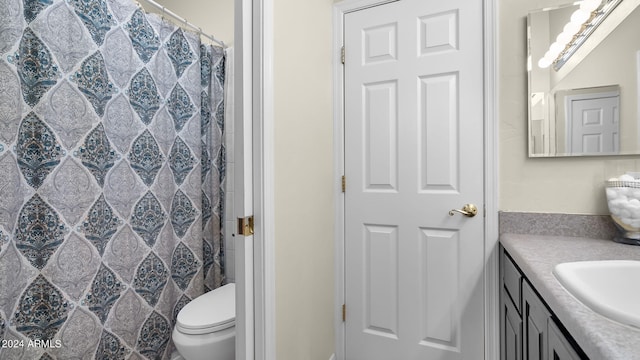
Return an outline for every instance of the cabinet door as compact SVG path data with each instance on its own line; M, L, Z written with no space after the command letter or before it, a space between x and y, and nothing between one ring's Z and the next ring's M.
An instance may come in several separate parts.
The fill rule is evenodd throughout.
M518 312L517 311L510 298L506 293L504 287L501 291L501 324L500 328L501 332L501 360L522 360L522 321Z
M579 360L580 357L573 348L551 318L548 318L548 348L549 360Z
M501 267L501 284L506 291L506 293L512 300L516 309L520 314L521 308L521 285L523 281L523 277L519 270L505 251L502 252Z
M523 310L523 329L524 333L523 340L523 352L525 360L548 360L547 341L547 324L550 314L542 302L527 281L522 281Z

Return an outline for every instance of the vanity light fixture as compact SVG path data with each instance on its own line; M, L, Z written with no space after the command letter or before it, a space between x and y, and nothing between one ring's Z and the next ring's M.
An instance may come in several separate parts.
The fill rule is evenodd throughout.
M552 65L554 70L558 71L601 23L622 0L583 0L578 3L580 6L572 15L569 22L564 26L563 30L557 37L555 42L550 45L549 49L545 54L538 62L539 68L547 68Z

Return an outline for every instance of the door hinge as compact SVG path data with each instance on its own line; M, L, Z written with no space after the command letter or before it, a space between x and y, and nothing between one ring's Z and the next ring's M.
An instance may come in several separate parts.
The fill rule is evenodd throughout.
M346 189L346 177L343 175L341 179L341 184L342 192L344 193Z
M346 304L343 304L342 307L342 321L345 322L346 320Z
M238 228L237 230L239 235L245 236L249 236L254 234L254 217L252 216L242 218L238 218Z
M345 48L343 45L341 48L341 63L344 64L345 64Z

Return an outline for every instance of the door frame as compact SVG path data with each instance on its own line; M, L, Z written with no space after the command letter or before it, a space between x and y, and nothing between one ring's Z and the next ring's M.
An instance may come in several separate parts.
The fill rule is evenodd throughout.
M252 15L252 53L253 61L252 82L253 100L252 104L253 126L253 207L255 223L253 264L254 294L254 352L256 360L276 360L275 291L275 217L274 148L274 84L273 61L274 46L273 11L273 0L253 0Z
M235 79L234 87L235 143L234 156L236 160L235 177L241 177L242 187L235 192L243 191L244 196L234 205L236 218L254 215L254 234L250 236L236 236L236 358L242 360L275 360L276 329L275 324L275 243L274 220L273 93L273 0L235 0L234 15L234 57ZM247 160L241 166L237 165L240 158Z
M484 162L484 219L485 223L484 244L485 268L484 272L485 334L485 360L499 359L499 292L498 269L498 180L498 106L497 93L498 89L497 18L497 0L483 0L484 54ZM402 0L345 0L333 5L333 109L334 135L334 187L335 219L334 240L334 274L335 288L334 303L335 356L335 360L345 360L345 324L343 320L343 305L345 301L345 268L344 237L345 225L344 196L341 179L345 172L344 159L345 152L344 133L344 67L341 61L342 48L344 41L344 14Z

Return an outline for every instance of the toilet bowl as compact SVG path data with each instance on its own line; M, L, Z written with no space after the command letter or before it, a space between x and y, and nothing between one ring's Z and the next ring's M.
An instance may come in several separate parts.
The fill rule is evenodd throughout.
M178 314L176 323L172 335L172 339L179 354L186 360L235 360L235 284L231 283L206 293L196 298L182 308Z

